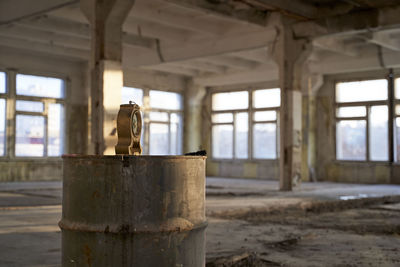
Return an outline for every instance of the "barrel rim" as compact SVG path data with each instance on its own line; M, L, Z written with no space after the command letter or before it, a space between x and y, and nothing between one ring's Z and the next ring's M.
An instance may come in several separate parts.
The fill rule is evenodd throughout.
M95 155L75 154L63 154L61 157L64 159L117 159L115 160L140 158L151 159L205 159L208 157L206 156L197 156L189 155L191 156L181 155Z

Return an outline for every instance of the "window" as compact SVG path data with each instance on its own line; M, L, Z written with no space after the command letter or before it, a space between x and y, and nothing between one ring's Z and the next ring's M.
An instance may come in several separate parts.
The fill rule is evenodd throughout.
M142 110L143 122L141 143L143 148L143 153L153 155L177 155L182 153L182 134L183 130L182 111L182 99L181 95L177 93L153 90L145 90L136 88L124 87L122 91L122 102L127 104L130 100L140 105ZM148 101L144 101L144 99L148 99Z
M6 152L5 150L6 148L6 75L4 72L0 72L0 156L5 156Z
M22 74L17 74L16 79L15 130L16 135L15 140L15 156L20 157L30 157L59 156L63 153L64 133L64 104L62 99L64 96L64 82L62 79Z
M275 88L273 89L266 89L243 91L215 93L212 96L212 113L211 117L212 125L212 156L216 159L247 159L251 158L258 159L276 159L278 156L278 125L277 127L280 102L280 89Z
M394 102L395 106L394 111L395 109L394 120L394 144L395 150L394 148L395 157L395 161L400 162L400 78L396 78L398 79L395 79L395 100Z
M385 79L375 80L336 83L336 158L339 160L349 160L362 161L366 160L379 161L387 161L389 154L388 129L388 82Z

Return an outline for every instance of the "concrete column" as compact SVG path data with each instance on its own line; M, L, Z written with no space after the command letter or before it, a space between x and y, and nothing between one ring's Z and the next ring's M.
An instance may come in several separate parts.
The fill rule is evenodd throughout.
M91 28L91 58L90 62L91 76L91 88L90 92L91 98L91 140L95 154L114 154L114 147L117 142L117 138L115 130L117 113L121 102L121 91L123 84L123 74L121 61L122 55L122 25L125 19L133 5L134 0L112 0L108 1L100 0L81 0L81 9L89 21Z
M302 151L302 103L301 80L301 67L305 60L308 56L310 51L309 47L305 41L294 39L294 34L291 28L291 21L282 15L271 18L277 30L277 39L273 48L272 55L278 65L279 73L279 82L281 90L280 129L280 190L287 191L292 190L292 185L301 182Z
M323 83L323 76L319 74L304 74L302 77L303 83L302 87L303 97L303 121L302 125L303 131L302 154L302 167L301 176L303 181L317 181L316 172L316 129L317 107L317 93L319 89Z
M202 105L203 99L206 94L206 88L203 86L195 84L191 81L190 81L185 91L184 100L184 145L183 149L185 153L197 151L203 149L202 134L203 121L202 116L202 112L203 110Z

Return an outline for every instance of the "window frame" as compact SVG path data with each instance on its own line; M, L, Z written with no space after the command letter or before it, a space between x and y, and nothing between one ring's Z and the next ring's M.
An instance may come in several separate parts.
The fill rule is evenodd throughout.
M252 161L256 162L261 161L278 161L280 156L280 109L281 105L275 107L253 108L253 92L258 90L281 89L277 86L269 85L267 86L263 86L247 88L223 89L212 89L210 93L209 104L210 102L210 143L211 159L214 161L228 162L237 161ZM275 142L276 144L276 158L258 158L254 157L253 144L253 128L255 124L274 123L276 124L276 133L275 131L276 138ZM212 130L215 125L233 125L232 154L232 158L218 158L214 157L213 148L213 137ZM212 110L212 96L219 93L240 92L243 91L248 91L248 108L244 109L216 110ZM235 157L236 149L235 145L236 137L236 129L235 125L236 121L236 115L239 113L248 113L248 135L247 142L248 158L241 158ZM261 111L276 111L276 120L254 121L254 113ZM231 122L217 123L212 121L212 116L216 114L222 114L224 113L228 113L233 115L233 121Z
M392 88L388 77L380 77L374 76L374 77L359 79L347 79L335 80L333 83L333 102L334 124L333 128L334 132L334 146L335 160L339 162L346 163L346 162L353 163L386 163L390 162L391 155L391 148L390 150L391 142L389 141L390 137L390 129L389 125L392 117L390 115L391 96L394 96L391 93L391 89L394 94L394 85ZM359 120L365 121L366 125L365 134L365 151L366 155L364 160L357 160L353 159L349 160L343 159L338 159L337 148L338 148L337 139L337 123L340 121L361 121ZM365 101L353 102L337 102L337 95L336 87L338 83L355 82L369 81L372 80L387 80L387 84L388 96L386 100ZM388 144L388 151L387 160L371 160L370 151L370 120L371 108L374 106L386 106L388 109L388 134L387 138ZM359 106L365 107L366 112L365 116L343 117L338 117L337 110L341 107L354 107Z
M181 125L178 129L177 134L177 138L184 136L183 135L184 119L183 114L184 100L183 98L184 96L182 92L167 90L156 89L144 87L140 87L128 85L124 85L123 87L137 89L143 91L142 98L142 103L141 109L143 121L142 136L142 144L143 154L150 155L150 126L152 123L168 125L168 154L165 155L176 155L171 153L171 128L174 123L171 120L172 113L180 115ZM156 91L174 93L180 95L181 99L181 108L178 110L171 109L153 108L150 107L150 91ZM168 117L168 121L152 120L150 118L150 112L156 112L167 113ZM182 137L180 145L177 141L176 147L177 155L181 155L183 152L183 140Z
M396 141L397 139L396 133L397 134L395 127L396 128L395 123L396 125L396 119L400 119L400 113L396 115L396 106L399 105L400 107L400 93L399 95L397 99L396 96L396 79L399 79L399 86L400 84L400 75L392 77L393 81L392 96L393 96L392 103L393 101L392 116L393 120L392 125L393 133L392 137L393 137L393 163L396 164L400 164L400 156L398 155L397 154L397 146L400 145L399 143L398 145ZM400 88L399 87L399 92L400 92ZM389 118L390 120L390 115Z
M0 159L28 160L40 160L44 159L49 160L61 158L59 157L67 151L67 144L66 131L67 125L66 116L68 107L67 105L69 92L69 77L58 75L52 73L40 72L31 72L22 70L6 69L0 69L0 71L6 73L6 94L0 93L0 98L4 98L6 101L6 121L10 121L12 123L6 123L5 136L5 152L3 156L0 156ZM17 115L38 116L44 117L45 125L44 131L43 156L16 156L16 135L17 131L16 126ZM16 91L17 83L17 74L28 75L43 77L54 78L62 80L63 88L63 97L59 98L43 97L37 96L17 95ZM61 154L57 156L48 156L48 138L49 134L48 117L48 108L50 104L61 104L63 109L62 114L64 117L64 122L60 133L62 141L61 145ZM19 111L16 108L16 104L18 100L39 102L43 103L43 112Z

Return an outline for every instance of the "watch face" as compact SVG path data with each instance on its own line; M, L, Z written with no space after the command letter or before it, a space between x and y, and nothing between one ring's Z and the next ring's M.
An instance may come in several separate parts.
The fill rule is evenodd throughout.
M136 111L132 113L131 120L131 124L132 130L131 128L132 133L136 136L139 136L140 127L138 121L138 116L140 116L139 112L137 111Z

